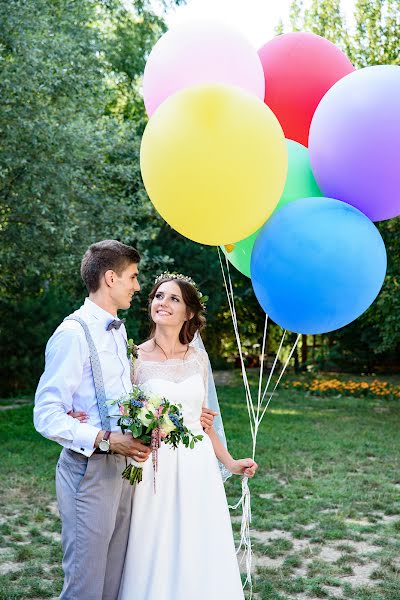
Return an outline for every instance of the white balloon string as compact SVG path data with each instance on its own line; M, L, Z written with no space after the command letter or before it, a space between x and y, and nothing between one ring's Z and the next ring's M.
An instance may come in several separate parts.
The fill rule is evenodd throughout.
M295 341L288 357L283 368L277 381L271 393L263 411L261 416L260 421L261 422L268 407L272 397L275 392L282 377L297 345L299 340L301 336L299 333Z
M251 570L252 568L252 552L250 531L251 515L251 497L247 477L243 477L242 482L242 492L241 497L235 506L229 506L230 509L234 510L241 506L242 512L240 539L239 545L236 552L239 553L242 549L243 553L241 563L245 558L246 564L246 578L243 584L243 588L249 585L250 591L250 598L252 598L253 583ZM253 444L253 454L255 453L256 441L256 432L253 426L253 422L255 422L255 415L251 392L244 363L241 342L238 327L233 292L233 288L229 272L229 264L226 258L229 283L229 288L221 258L221 254L218 247L218 254L229 305L242 368L242 374L245 390L247 409L248 413Z
M259 420L259 416L261 408L261 395L263 375L266 342L268 321L268 314L265 315L265 320L263 336L261 357L260 362L260 366L259 381L257 399L257 409L255 418L254 429L252 456L253 460L255 460L256 443L260 421Z
M279 347L277 352L271 369L269 375L262 397L261 402L261 406L263 402L266 394L268 390L270 382L273 376L275 369L283 344L286 334L286 330L284 330L282 336Z
M296 339L278 379L261 414L262 404L266 395L284 342L286 331L283 332L279 348L273 363L264 392L261 396L265 353L268 319L266 314L265 321L260 366L257 400L257 412L255 409L243 357L243 350L241 342L235 306L233 285L231 280L228 260L225 256L227 276L224 268L219 247L218 254L229 307L239 354L246 399L246 404L249 418L253 447L253 461L255 456L257 438L259 427L274 393L283 375L297 345L300 335ZM252 572L252 551L250 530L251 518L251 496L247 477L242 478L242 494L236 505L229 505L230 509L235 510L241 506L242 510L242 515L239 545L237 549L238 554L242 549L243 555L240 562L246 561L246 577L243 587L249 584L251 600L253 591Z
M261 394L263 375L264 362L265 350L266 340L268 321L268 314L265 315L265 320L263 338L260 365L259 384L258 388L257 407L257 421L258 419L260 410L260 406L262 401L261 398Z
M235 328L237 333L237 338L240 344L240 354L242 371L244 379L245 379L248 392L247 396L249 400L248 404L250 408L253 421L254 423L256 420L254 405L252 400L252 396L249 384L246 370L244 361L242 348L240 340L237 318L234 301L234 294L233 287L231 279L230 274L229 260L225 257L226 262L228 279L230 291L234 313Z
M249 416L252 439L254 444L254 428L253 424L255 421L255 417L253 403L244 362L241 342L238 327L233 293L233 289L229 273L229 266L227 265L229 281L230 284L228 288L227 278L224 269L219 248L218 249L218 254L225 287L233 324L235 336L238 348L245 391L246 397L246 403Z
M251 517L251 496L247 477L243 477L242 482L242 493L241 497L237 503L229 508L234 510L241 506L242 508L242 517L239 544L236 551L237 555L242 549L242 556L240 562L241 565L244 559L246 563L246 578L243 584L243 589L248 583L250 590L250 598L252 598L253 584L251 575L252 571L252 553L250 529Z

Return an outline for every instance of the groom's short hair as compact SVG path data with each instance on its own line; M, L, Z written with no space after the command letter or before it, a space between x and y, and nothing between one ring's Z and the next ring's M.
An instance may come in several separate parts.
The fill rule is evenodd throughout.
M92 244L84 254L81 264L81 276L89 292L96 292L100 286L100 281L105 272L109 270L114 270L119 276L128 265L134 263L140 263L140 256L137 250L116 240L104 240L99 242Z

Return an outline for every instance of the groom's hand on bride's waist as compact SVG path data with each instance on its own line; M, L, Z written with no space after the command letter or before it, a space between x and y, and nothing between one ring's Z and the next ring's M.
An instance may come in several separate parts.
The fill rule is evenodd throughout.
M110 445L110 449L112 453L120 454L124 456L130 457L139 462L145 462L148 458L151 452L151 448L145 445L138 440L134 439L130 433L124 434L120 432L112 432L109 437ZM98 447L98 445L103 438L104 432L100 431L96 439L95 447Z

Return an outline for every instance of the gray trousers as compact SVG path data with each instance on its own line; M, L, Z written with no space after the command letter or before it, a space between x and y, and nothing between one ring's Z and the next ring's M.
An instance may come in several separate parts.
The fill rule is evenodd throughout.
M133 488L127 481L122 479L121 474L125 466L125 457L118 455L108 455L94 454L89 458L64 448L61 453L57 466L56 479L57 498L62 522L62 533L64 584L59 600L117 600L123 569L129 532L133 493Z

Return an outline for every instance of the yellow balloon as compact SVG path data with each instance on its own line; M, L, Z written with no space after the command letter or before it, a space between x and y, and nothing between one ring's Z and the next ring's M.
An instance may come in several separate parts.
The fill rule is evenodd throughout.
M141 144L141 172L148 195L161 216L178 232L197 242L212 245L223 245L248 236L264 224L273 211L283 191L287 172L287 149L282 128L272 111L260 100L238 88L216 84L191 87L178 92L161 104L148 123Z

